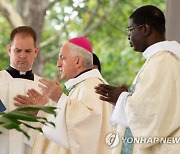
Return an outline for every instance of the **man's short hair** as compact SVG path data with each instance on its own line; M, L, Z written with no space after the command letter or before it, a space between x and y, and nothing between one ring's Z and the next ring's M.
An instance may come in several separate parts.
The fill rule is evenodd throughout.
M93 64L93 57L92 53L91 53L85 49L74 44L69 42L65 42L69 44L69 49L70 51L73 56L80 56L84 59L84 63L83 64L85 68L92 68Z
M31 37L32 35L32 37L34 41L34 45L36 45L37 38L36 33L33 28L32 28L28 26L20 26L12 30L11 34L10 35L10 43L12 43L16 34L22 33L29 34Z
M153 28L155 30L160 33L164 33L165 31L165 17L162 11L158 8L152 5L145 5L147 6L143 6L139 8L135 11L134 11L130 17L136 25L140 25L147 24Z

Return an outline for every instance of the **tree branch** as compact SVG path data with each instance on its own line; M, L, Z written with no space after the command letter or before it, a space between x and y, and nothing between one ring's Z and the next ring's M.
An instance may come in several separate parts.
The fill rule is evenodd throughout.
M7 1L1 0L0 1L0 10L2 13L6 18L10 24L12 28L14 28L20 25L24 25L24 22L20 15L19 15L11 5L12 4L7 3Z
M54 4L61 1L62 0L55 0L53 1L48 3L46 10L47 10L53 6L54 6Z
M56 51L52 52L52 53L45 56L44 59L45 62L52 59L52 58L57 57L57 56L59 52L58 50L57 52Z
M125 35L127 35L127 32L123 29L119 27L121 26L118 26L112 22L110 22L112 21L106 18L105 20L113 27L115 28Z
M111 7L109 7L109 9L105 11L103 15L101 16L98 14L92 14L92 16L97 17L99 17L99 21L91 25L90 25L88 29L84 29L83 34L83 35L87 36L88 35L95 29L99 27L105 22L107 17L106 18L107 14L108 14L113 10L114 10L117 5L117 4L119 1L120 0L115 0L112 2L111 0L112 4L111 2Z
M66 27L70 22L71 21L70 18L69 19L64 25L64 27L62 27L62 28L59 32L52 36L50 38L43 42L41 42L39 46L41 50L43 48L52 42L59 38L62 33L63 32L64 32ZM57 56L57 52L53 52L53 53L47 55L43 57L43 60L44 62L49 60Z
M92 22L93 22L94 18L93 14L94 15L97 15L98 13L98 11L101 5L101 0L97 0L97 3L95 7L94 11L89 12L92 14L89 20L83 29L83 31L86 31L89 27Z
M94 24L91 26L90 25L90 29L89 27L86 31L82 32L84 36L88 36L93 30L99 27L103 24L105 20L105 16L102 16L99 21Z
M68 25L70 22L70 18L65 24L64 22L64 27L62 27L60 31L54 35L50 37L45 41L40 43L39 47L42 49L43 48L49 44L57 39L62 33L63 32L64 32L66 25ZM52 57L52 56L51 55L51 57Z

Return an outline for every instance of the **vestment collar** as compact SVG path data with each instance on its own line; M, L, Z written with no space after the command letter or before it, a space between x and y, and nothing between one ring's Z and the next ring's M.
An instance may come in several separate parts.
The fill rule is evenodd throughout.
M168 51L174 54L179 58L180 58L180 44L178 42L174 41L161 41L163 42L159 42L152 45L147 48L143 53L143 55L146 59L159 52L166 51Z
M107 83L102 77L99 71L97 70L99 69L94 69L90 70L86 72L84 72L84 73L80 75L75 78L70 79L65 83L65 87L69 90L70 89L77 84L87 79L92 78L98 78L104 82Z

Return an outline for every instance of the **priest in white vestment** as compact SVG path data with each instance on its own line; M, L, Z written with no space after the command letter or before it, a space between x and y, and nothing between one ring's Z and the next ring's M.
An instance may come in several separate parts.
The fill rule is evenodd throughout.
M180 79L180 44L175 41L165 41L165 21L164 14L155 6L148 5L138 8L131 16L128 25L129 35L128 33L128 38L132 47L137 51L142 52L144 57L146 58L146 61L134 80L134 81L129 92L125 91L123 86L119 87L114 87L107 85L99 85L96 89L97 93L101 94L101 99L107 101L115 105L112 115L111 120L112 123L122 130L126 128L126 133L131 132L129 137L124 137L124 134L120 134L123 138L121 141L125 140L134 139L133 144L127 144L118 150L115 149L115 154L176 154L180 153Z
M38 49L36 46L36 34L34 30L30 27L26 26L21 26L16 28L11 32L10 39L10 44L8 47L8 53L10 57L10 66L5 70L0 71L0 99L4 105L6 109L5 113L6 112L10 111L16 108L14 105L14 100L13 98L18 94L26 95L28 89L33 88L39 91L40 93L40 89L38 86L38 81L40 78L36 75L32 73L32 67L34 60L37 55L38 51ZM26 154L30 153L31 148L32 144L32 140L33 136L31 136L31 140L29 141L24 137L22 133L18 132L15 130L8 131L4 129L2 130L3 134L0 134L0 153L3 154ZM29 135L33 135L32 131Z

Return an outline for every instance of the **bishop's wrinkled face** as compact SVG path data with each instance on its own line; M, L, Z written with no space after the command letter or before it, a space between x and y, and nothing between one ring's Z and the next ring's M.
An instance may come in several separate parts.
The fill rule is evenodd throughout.
M74 78L77 74L76 69L77 71L76 64L76 57L71 54L69 47L69 43L67 42L63 44L60 50L59 57L57 64L58 67L60 71L61 77L61 79L70 80L68 79Z
M12 43L8 46L8 51L10 58L10 62L11 66L20 71L25 72L31 70L32 68L33 63L38 52L38 48L36 47L35 46L34 42L33 37L27 34L23 33L17 33L14 38Z

